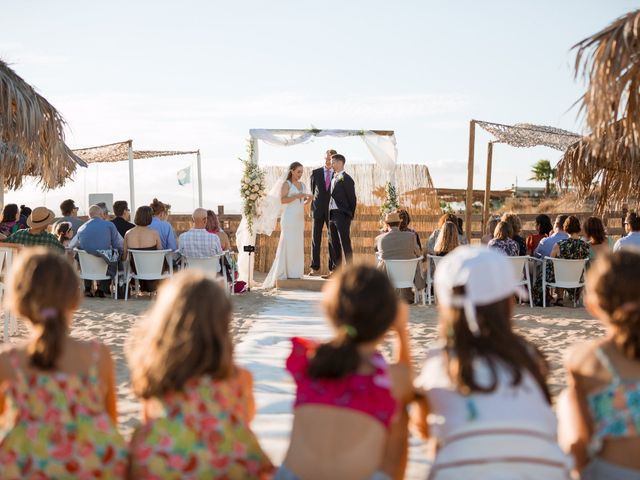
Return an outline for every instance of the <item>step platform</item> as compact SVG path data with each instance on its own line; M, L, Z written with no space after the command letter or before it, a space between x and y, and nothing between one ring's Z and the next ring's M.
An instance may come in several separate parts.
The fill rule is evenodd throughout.
M282 290L298 290L320 292L328 280L318 277L305 276L300 279L285 279L276 281L276 288Z

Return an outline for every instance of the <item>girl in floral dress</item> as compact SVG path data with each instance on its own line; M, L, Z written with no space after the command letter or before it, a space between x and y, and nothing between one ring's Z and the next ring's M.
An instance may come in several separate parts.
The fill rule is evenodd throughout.
M33 248L21 254L14 265L7 292L8 304L14 314L25 319L31 324L34 336L28 344L4 348L0 353L0 478L5 479L75 478L88 479L94 478L111 479L125 478L127 466L127 447L115 426L117 421L113 365L108 349L100 343L76 340L69 335L71 320L80 300L80 286L76 272L66 257L42 248Z
M229 324L231 317L231 304L223 288L200 272L186 270L177 275L160 290L157 302L140 326L140 335L131 336L140 342L128 346L133 390L143 401L143 423L134 433L131 444L131 478L142 479L267 479L273 468L248 425L255 414L251 373L234 365Z

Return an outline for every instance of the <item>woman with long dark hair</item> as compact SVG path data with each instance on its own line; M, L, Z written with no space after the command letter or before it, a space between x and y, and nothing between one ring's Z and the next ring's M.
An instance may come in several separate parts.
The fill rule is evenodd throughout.
M294 162L288 167L286 179L282 183L280 194L280 201L283 209L280 219L281 232L275 259L268 274L263 286L268 287L274 287L277 280L292 278L302 278L304 274L304 207L313 197L307 191L306 185L301 181L304 171L303 165L298 162Z

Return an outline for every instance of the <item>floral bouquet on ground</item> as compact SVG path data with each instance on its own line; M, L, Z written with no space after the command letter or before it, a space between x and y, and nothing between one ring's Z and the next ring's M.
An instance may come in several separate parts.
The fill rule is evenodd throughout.
M253 161L252 148L250 144L249 151L249 159L240 159L244 165L240 191L244 207L243 212L248 224L249 231L253 232L253 222L258 209L258 204L265 194L264 173Z

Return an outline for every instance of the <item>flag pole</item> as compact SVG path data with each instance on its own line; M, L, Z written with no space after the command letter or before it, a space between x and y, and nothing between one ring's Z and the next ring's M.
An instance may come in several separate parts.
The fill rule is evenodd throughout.
M203 208L203 195L202 190L201 167L201 157L200 150L198 150L197 153L197 167L198 189L198 204L199 208Z

